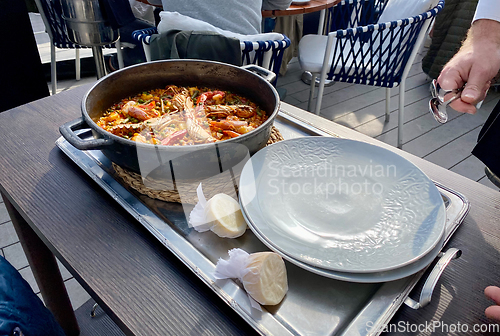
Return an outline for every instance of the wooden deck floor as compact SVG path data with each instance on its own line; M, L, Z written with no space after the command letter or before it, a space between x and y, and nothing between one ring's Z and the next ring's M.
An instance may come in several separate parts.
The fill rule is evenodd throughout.
M490 91L482 106L476 115L461 114L448 108L449 121L442 125L436 122L428 111L428 103L431 96L429 90L430 80L420 67L424 51L417 56L406 81L405 108L405 116L403 134L403 150L411 153L492 188L497 189L488 179L485 175L484 164L472 155L471 151L475 144L480 130L494 106L500 98L500 94L494 90ZM399 88L393 88L391 92L391 117L389 122L385 123L385 89L365 85L342 83L336 83L330 87L326 86L320 116L395 146L397 141L398 105ZM278 88L286 89L287 93L284 101L300 108L307 110L309 91L309 85L302 82L300 78L302 73L298 62L295 57L289 64L287 74L278 79Z

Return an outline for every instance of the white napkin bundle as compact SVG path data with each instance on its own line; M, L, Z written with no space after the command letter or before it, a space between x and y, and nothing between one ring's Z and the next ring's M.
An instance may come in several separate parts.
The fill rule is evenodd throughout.
M220 259L217 263L214 274L215 279L222 279L235 278L240 280L248 294L250 299L251 306L256 309L261 310L259 303L263 305L275 305L282 301L288 289L286 270L285 265L281 257L273 252L261 252L250 254L239 248L228 250L229 260Z
M192 228L199 232L212 231L220 237L225 238L237 238L244 234L247 228L246 222L242 215L240 207L237 201L230 196L225 194L216 194L207 202L202 189L201 182L197 189L198 202L190 213L188 223Z
M215 269L214 276L217 279L228 279L235 278L240 280L246 290L245 282L243 281L243 275L249 272L246 266L248 262L249 254L245 251L241 249L237 248L228 251L229 259L227 260L220 258L217 264ZM250 293L247 292L252 308L262 311L261 307L258 302L254 300Z

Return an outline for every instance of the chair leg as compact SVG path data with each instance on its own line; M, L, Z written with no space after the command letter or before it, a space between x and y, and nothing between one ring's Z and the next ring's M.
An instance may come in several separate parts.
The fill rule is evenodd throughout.
M390 98L391 88L386 88L386 96L385 113L385 122L389 122L390 118Z
M57 79L56 62L56 58L55 47L51 42L51 79L52 93L53 95L56 94L57 88Z
M81 70L80 53L80 49L76 48L75 51L75 63L76 79L78 82L81 78Z
M398 124L398 138L397 147L401 149L402 149L403 143L403 131L404 119L405 89L405 81L402 81L399 86L399 103Z
M316 115L320 115L320 113L322 101L324 90L326 78L326 74L323 74L320 79L319 88L317 96L315 112ZM312 81L313 86L315 83L315 78L313 83Z
M147 43L142 42L143 48L145 54L146 60L147 62L151 62L151 56L150 45L146 44Z
M312 107L314 96L315 84L318 73L313 73L311 74L312 76L310 86L310 92L308 104L308 111L313 112Z
M124 68L124 64L122 51L120 39L118 39L115 43L116 48L117 52L117 56L119 68L120 69Z
M320 16L319 20L318 29L317 35L324 35L324 29L326 13L327 9L324 9L320 11Z

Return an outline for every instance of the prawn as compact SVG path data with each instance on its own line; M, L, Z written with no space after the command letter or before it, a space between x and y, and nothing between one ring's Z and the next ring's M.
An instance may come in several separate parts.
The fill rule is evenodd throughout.
M196 103L199 110L203 109L206 101L208 100L212 100L216 103L218 104L222 103L223 98L224 100L225 93L221 91L208 91L210 92L205 92L201 94L198 98Z
M223 130L223 134L229 136L230 138L234 138L240 135L240 134L233 131L227 130Z
M210 122L210 125L216 129L225 130L230 130L235 131L241 134L245 134L254 129L253 127L249 126L247 121L231 120L222 120L220 121L214 121Z
M154 101L147 105L142 105L137 103L133 101L129 101L122 107L122 111L131 117L143 121L159 116L159 113L152 108L156 105Z
M179 110L183 110L186 118L187 131L189 135L197 139L212 142L216 141L215 140L210 133L203 129L196 119L195 114L196 113L192 99L187 95L187 91L183 91L182 93L177 94L172 98L172 102L173 106Z
M205 110L207 113L207 117L212 117L223 118L234 114L239 117L244 118L249 118L255 115L256 111L254 107L246 105L213 105L211 106L205 106Z
M173 121L170 115L163 115L162 117L150 119L145 122L148 127L158 132L165 130Z
M182 139L186 134L187 132L187 130L181 130L173 133L162 140L161 139L161 144L164 145L170 145L175 143Z

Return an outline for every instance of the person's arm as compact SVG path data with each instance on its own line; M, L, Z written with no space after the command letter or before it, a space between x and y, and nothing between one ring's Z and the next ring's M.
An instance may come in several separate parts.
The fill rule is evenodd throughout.
M475 104L484 99L487 91L493 78L498 72L500 68L500 22L488 19L479 19L474 21L462 46L456 55L446 64L438 78L438 82L443 89L448 90L460 88L467 82L466 86L462 93L461 97L449 105L454 109L458 111L472 114L476 112Z

